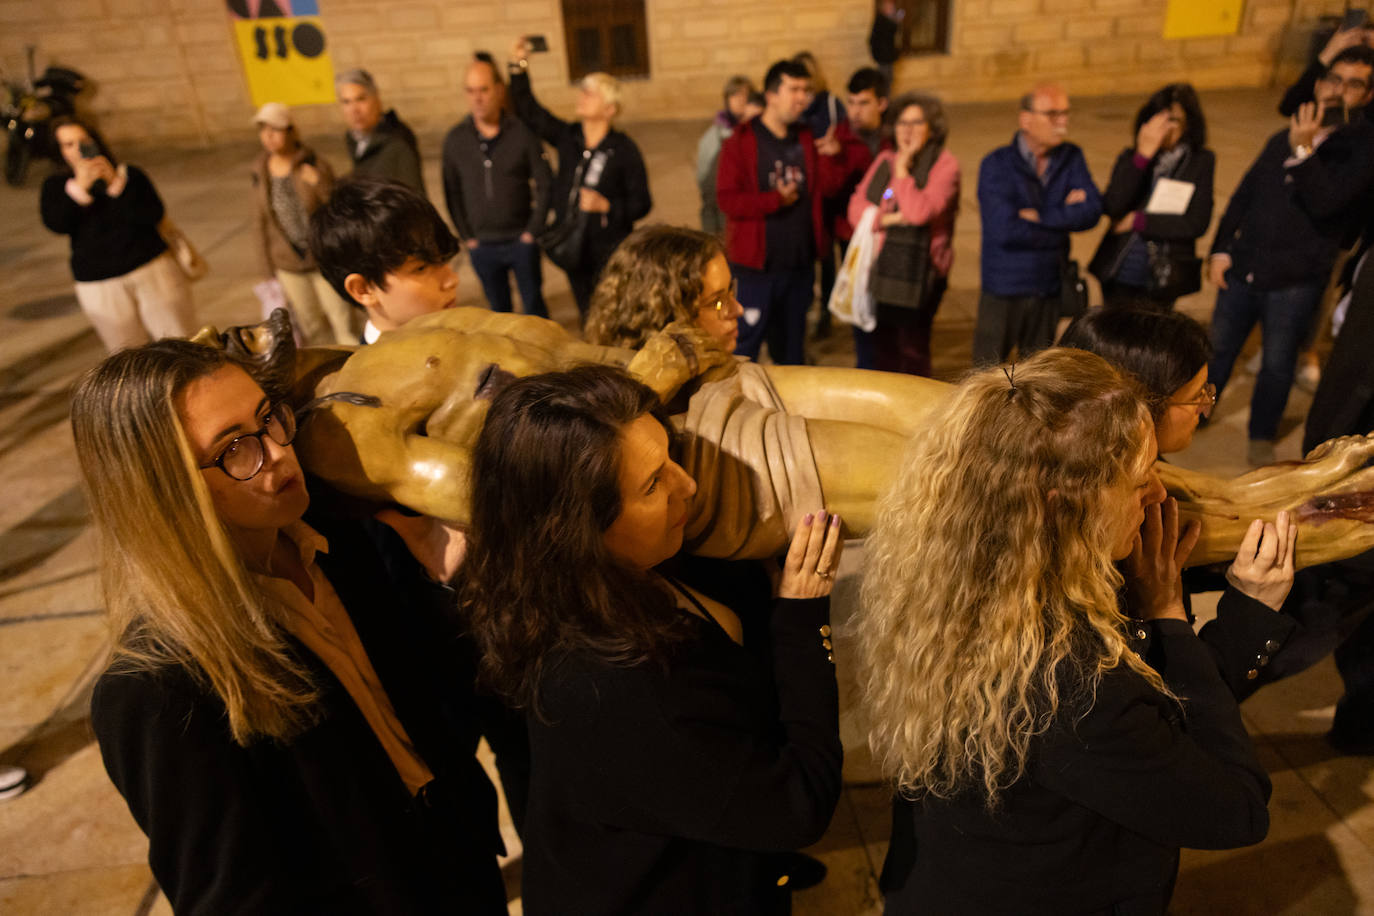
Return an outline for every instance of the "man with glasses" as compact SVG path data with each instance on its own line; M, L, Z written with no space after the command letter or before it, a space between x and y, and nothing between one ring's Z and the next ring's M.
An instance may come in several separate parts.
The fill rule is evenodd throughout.
M981 163L977 189L982 225L981 271L982 285L973 345L973 360L975 367L1005 361L1014 346L1022 359L1052 343L1060 313L1061 285L1070 247L1070 233L1091 229L1102 215L1102 201L1079 147L1066 141L1070 113L1068 95L1057 85L1042 85L1022 97L1018 131L1011 143L988 154Z
M1209 262L1209 275L1219 290L1210 328L1214 351L1209 376L1222 392L1250 332L1257 322L1263 330L1262 359L1250 405L1248 461L1256 466L1271 463L1280 422L1294 378L1299 350L1306 338L1338 254L1369 222L1370 196L1374 186L1374 127L1364 113L1373 98L1374 50L1362 45L1342 51L1316 85L1316 99L1299 107L1288 128L1271 137L1233 195L1217 230Z

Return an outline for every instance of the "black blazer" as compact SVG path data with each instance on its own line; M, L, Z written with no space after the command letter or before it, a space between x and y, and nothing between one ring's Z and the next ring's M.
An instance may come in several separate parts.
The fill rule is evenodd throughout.
M150 841L149 861L155 877L178 914L380 914L505 913L505 895L495 857L500 848L494 791L471 751L471 726L455 721L447 698L452 632L432 605L396 596L370 543L356 524L330 525L311 520L330 545L316 560L343 601L400 720L437 779L417 800L410 797L384 750L345 690L304 646L299 650L324 692L318 723L288 742L262 740L244 749L231 740L222 702L181 667L136 674L104 673L95 686L92 722L109 775Z
M553 182L550 205L558 222L568 210L574 189L573 177L585 153L607 153L604 169L594 187L610 201L610 211L604 214L590 214L583 264L598 271L619 244L632 230L635 222L646 216L652 207L648 176L639 148L629 136L613 127L595 150L587 151L581 124L562 120L543 107L534 97L527 74L519 73L510 76L509 92L515 114L541 139L556 148L558 159L558 170ZM580 186L589 186L584 168Z
M990 814L978 792L920 802L895 799L892 840L881 880L889 914L1164 914L1176 877L1179 848L1228 848L1258 843L1267 833L1270 784L1210 652L1185 621L1158 621L1154 636L1165 682L1183 701L1182 709L1124 666L1104 675L1089 710L1064 709L1048 731L1033 742L1027 774L1006 791L1000 809Z
M1194 256L1196 239L1204 235L1211 221L1214 203L1213 183L1215 168L1215 155L1210 149L1188 151L1169 177L1196 185L1185 213L1180 215L1146 214L1144 228L1139 234L1148 241L1169 242L1171 250L1188 257ZM1144 209L1152 193L1154 160L1140 164L1133 148L1127 148L1117 157L1109 183L1103 193L1103 210L1108 220L1107 230L1090 264L1089 270L1102 281L1113 280L1133 232L1116 233L1112 231L1113 224L1127 214Z
M1253 276L1252 285L1263 291L1298 285L1326 285L1340 247L1350 244L1369 219L1368 202L1374 187L1374 122L1362 117L1335 131L1304 161L1289 169L1284 163L1292 156L1286 129L1272 136L1237 188L1222 217L1213 242L1212 253L1228 253L1233 259L1233 270L1241 277Z
M548 721L529 717L533 765L523 873L523 906L528 914L746 914L787 912L789 889L778 887L777 853L806 846L824 834L840 795L842 762L836 681L819 629L828 621L828 600L777 601L771 616L773 672L712 622L700 621L700 639L680 650L669 665L614 666L583 652L573 653L551 668L540 687Z

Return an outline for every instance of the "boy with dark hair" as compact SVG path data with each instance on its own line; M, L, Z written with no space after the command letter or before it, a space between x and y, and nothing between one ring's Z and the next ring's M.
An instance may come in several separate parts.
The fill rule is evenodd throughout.
M368 318L363 337L370 344L383 332L399 327L413 318L455 305L458 278L450 263L460 247L440 215L429 201L399 182L365 177L350 177L337 184L330 199L312 214L310 222L310 248L326 281L346 300L366 311Z
M717 202L727 219L726 252L738 282L738 299L744 307L736 353L755 359L766 336L774 363L799 365L805 361L805 318L812 299L814 279L813 263L829 242L823 206L825 198L841 190L845 174L840 158L841 144L832 134L817 140L800 120L808 99L809 74L804 65L783 59L768 69L764 83L766 104L763 113L735 130L722 146L717 179Z

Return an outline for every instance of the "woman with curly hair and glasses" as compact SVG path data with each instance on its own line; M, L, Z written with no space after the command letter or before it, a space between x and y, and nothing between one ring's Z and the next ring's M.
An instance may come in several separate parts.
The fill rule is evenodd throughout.
M969 377L917 441L880 506L877 526L869 536L858 629L871 746L897 788L892 842L881 878L889 913L1164 913L1172 891L1180 847L1226 848L1258 842L1267 832L1269 784L1215 661L1185 619L1178 570L1192 545L1152 468L1157 452L1150 416L1133 383L1092 354L1057 347L1010 369L991 369ZM1159 670L1142 660L1117 599L1124 581L1115 564L1136 552L1149 556L1155 572L1134 591L1133 614L1154 621ZM1292 527L1283 516L1262 528L1247 548L1280 592L1291 582Z
M290 408L272 402L246 372L219 350L175 339L117 352L80 381L71 408L76 448L102 547L102 581L114 642L113 661L95 685L90 718L107 771L149 840L149 865L176 913L505 913L505 892L494 857L500 848L494 792L471 751L476 739L448 699L456 661L444 590L390 578L360 525L314 514L303 522L310 499L292 444L296 427ZM448 529L397 522L397 528L431 576L442 581L454 572L460 555Z

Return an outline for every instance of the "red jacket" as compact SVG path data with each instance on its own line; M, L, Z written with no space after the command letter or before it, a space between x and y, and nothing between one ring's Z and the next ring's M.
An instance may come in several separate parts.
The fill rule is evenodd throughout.
M734 131L722 146L719 160L717 182L717 203L727 219L726 234L727 259L734 264L758 270L766 268L766 217L782 208L781 195L775 190L759 191L757 145L752 122L746 122ZM812 221L813 235L817 252L823 251L830 242L824 216L824 200L840 191L844 187L845 172L842 156L818 156L810 130L803 126L797 132L803 151Z
M855 133L847 119L842 119L836 129L836 137L842 145L840 156L844 173L844 180L840 193L828 201L827 215L831 218L829 228L837 238L847 243L853 236L853 226L847 216L849 199L874 161L874 156L869 151L868 145ZM884 139L879 151L890 148L891 144Z

